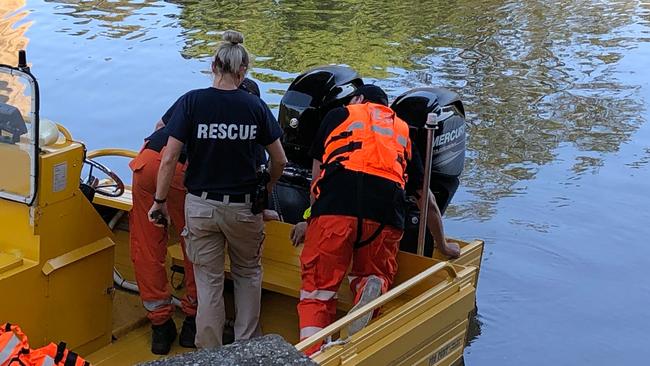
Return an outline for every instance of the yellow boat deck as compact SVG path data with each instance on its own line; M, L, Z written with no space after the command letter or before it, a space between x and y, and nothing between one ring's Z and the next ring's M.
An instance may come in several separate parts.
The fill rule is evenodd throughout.
M132 365L165 357L152 354L150 350L151 344L151 328L141 304L138 295L122 291L118 291L115 296L114 305L114 325L118 325L114 334L115 340L109 345L85 357L94 365ZM271 311L262 311L262 329L265 334L274 333L280 334L291 343L297 343L298 318L295 311L286 311L280 316ZM295 309L296 299L283 295L266 291L263 295L263 309ZM191 351L192 349L182 348L176 340L169 355ZM173 318L179 330L184 317L181 311L177 310ZM232 317L232 296L226 292L227 313ZM138 313L140 317L133 317L134 313Z
M87 356L87 359L95 365L131 365L164 357L150 353L151 327L138 295L127 291L117 289L113 301L113 336L115 340L109 345ZM286 264L274 263L265 255L264 264L265 272L261 322L263 333L268 334L273 333L282 335L286 340L294 344L298 342L298 321L296 309L300 283L299 273L293 273ZM114 231L115 251L115 266L125 279L133 280L134 276L132 264L129 253L129 231L121 230L125 225L118 225ZM172 278L171 264L182 264L182 255L179 244L168 246L168 278ZM289 225L273 226L266 231L269 240L288 234ZM234 315L232 292L227 285L224 293L227 317L231 319ZM175 342L169 355L191 351L192 349L182 348ZM177 309L174 320L179 330L184 317L181 311ZM183 291L172 288L172 293L178 297L182 296ZM181 281L183 275L174 275L174 285ZM343 300L342 306L346 308L350 305ZM170 242L176 242L178 238L172 237ZM275 312L283 310L281 317ZM279 272L274 267L283 267ZM291 251L295 248L283 248ZM269 253L274 250L266 248ZM297 258L287 259L295 261Z
M287 240L291 226L283 223L274 223L266 226L267 242L274 244L265 246L263 261L264 270L262 303L261 326L264 334L279 334L293 344L298 344L298 321L296 309L299 294L300 280L298 254L301 249L292 247ZM151 328L138 295L122 290L116 290L113 302L113 342L86 357L95 365L129 365L162 358L150 352ZM128 247L128 232L124 230L127 226L123 223L114 230L116 267L127 280L134 278ZM402 283L432 264L433 260L400 252L400 262L409 264L409 268L401 270L396 279L396 283ZM416 297L422 290L404 294L393 299L382 307L383 314L390 314L392 310L400 307ZM463 262L474 262L480 260L480 244L459 242L463 249ZM339 295L339 317L344 316L346 311L350 308L352 299L347 283L343 283ZM178 243L168 247L168 270L173 264L182 265L182 254ZM225 297L227 318L231 319L235 316L231 288L226 286ZM169 355L190 351L191 349L181 348L176 341ZM184 315L178 309L174 317L176 325L180 328ZM171 289L177 297L182 296L182 290ZM180 283L182 275L175 275L174 284ZM173 278L170 270L167 277ZM175 242L175 237L169 242Z

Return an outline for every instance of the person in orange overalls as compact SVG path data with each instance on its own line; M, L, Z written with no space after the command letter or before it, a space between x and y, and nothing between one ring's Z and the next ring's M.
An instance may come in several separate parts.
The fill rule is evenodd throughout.
M176 326L172 318L175 308L173 304L165 265L168 239L168 227L163 228L152 225L148 218L148 211L154 201L157 175L163 151L167 143L168 135L165 131L164 126L176 107L172 106L157 124L155 132L145 139L145 144L139 154L129 165L133 172L132 189L133 205L129 219L130 226L131 258L134 265L135 274L142 301L152 325L152 341L151 352L155 354L167 354L176 335ZM181 331L179 342L183 347L194 347L194 339L196 330L195 319L197 303L197 297L192 264L185 254L185 242L180 234L185 226L184 205L186 191L183 184L185 169L185 157L181 156L176 168L168 199L168 205L172 224L180 237L184 256L184 274L186 293L182 300L182 309L186 316Z
M298 309L301 340L310 337L336 320L336 295L351 262L349 277L355 305L350 311L354 311L387 291L392 284L397 270L397 254L403 233L406 203L407 164L411 158L411 145L408 125L396 116L388 106L388 98L381 88L373 85L363 85L355 91L348 106L331 110L324 118L309 153L313 160L312 207L304 214L309 223L298 223L291 234L294 245L300 244L304 233L304 247L301 254L302 285ZM443 252L454 257L459 256L459 248L444 241L442 226L434 224L437 228L434 237L440 241ZM369 322L374 313L370 312L350 324L349 333L355 334ZM307 355L318 351L321 344L309 348Z
M142 301L152 325L152 354L168 354L177 333L175 324L171 317L174 311L165 265L167 251L168 233L167 229L152 225L148 217L149 208L153 205L157 176L163 151L167 143L168 135L164 127L176 108L173 104L156 125L156 131L145 139L145 144L139 154L130 164L133 174L132 190L133 207L130 213L130 228L131 256ZM185 251L185 242L181 234L185 226L184 207L186 191L184 184L185 163L186 157L183 151L177 164L167 200L170 219L180 238L184 256L184 268L186 293L182 300L182 310L186 316L179 337L179 345L189 348L195 348L197 297L197 292L194 277L193 264L189 261ZM245 78L240 88L260 98L259 88L253 80ZM264 220L277 219L277 214L270 210L264 210ZM267 160L262 148L257 152L259 164L263 164Z

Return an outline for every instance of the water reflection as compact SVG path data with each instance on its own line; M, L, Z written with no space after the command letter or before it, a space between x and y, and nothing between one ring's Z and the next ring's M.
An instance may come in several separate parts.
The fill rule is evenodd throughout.
M419 62L428 68L410 74L411 79L418 79L418 73L431 73L440 84L455 85L466 100L474 126L470 132L470 149L464 183L470 193L480 199L459 204L449 213L464 217L489 218L494 211L493 204L502 198L518 194L517 182L534 178L539 167L556 159L556 148L569 142L579 150L592 152L590 156L577 158L574 169L577 176L587 168L594 170L600 166L603 153L617 151L643 121L640 115L644 107L635 85L628 85L618 80L614 63L637 41L630 29L636 20L634 3L576 2L559 6L540 2L523 2L507 4L479 14L467 7L467 21L463 28L481 30L463 37L462 29L455 29L464 47L455 49L453 44L443 45Z
M67 15L78 19L74 23L74 27L66 27L59 30L74 36L83 36L88 39L93 39L99 36L114 38L121 38L136 39L146 35L151 26L159 25L160 21L146 26L142 25L147 16L158 16L155 7L161 7L156 0L132 0L124 1L88 0L84 1L74 0L44 0L48 2L62 4L56 8L56 15Z
M168 26L181 28L181 54L187 58L205 59L212 54L223 30L230 28L241 30L246 36L246 45L256 55L254 76L262 81L273 82L275 89L285 89L293 75L315 65L331 63L347 64L384 86L393 97L410 88L432 84L445 86L458 91L467 104L471 124L469 148L461 195L447 213L452 217L486 220L495 215L496 203L504 198L526 193L525 181L535 179L541 166L556 161L559 147L570 146L578 152L564 180L574 180L595 172L603 165L604 154L616 152L643 121L644 102L638 91L639 85L623 80L618 64L622 57L641 40L649 38L647 29L640 33L636 26L649 23L647 6L637 2L581 1L548 2L542 1L486 1L459 0L454 2L405 0L397 3L390 1L317 1L311 0L229 2L225 1L169 0L165 2L147 0L79 1L46 0L60 5L58 12L75 18L74 27L62 30L78 36L91 37L98 36L147 39L151 29Z
M0 2L0 63L13 66L16 66L18 62L18 51L26 48L28 41L25 33L32 23L27 22L17 25L27 16L28 12L22 8L25 6L25 0L4 0ZM25 116L30 110L30 98L25 95L26 89L26 85L17 78L6 74L0 74L0 103L4 103L12 105L18 108Z
M382 78L389 76L391 68L411 69L417 66L414 60L429 53L429 46L437 43L438 37L426 35L434 26L447 21L437 13L441 2L431 2L425 5L418 1L404 1L397 4L391 1L366 2L362 1L243 1L236 4L226 1L207 2L177 0L172 2L181 5L180 25L187 30L186 45L182 53L189 57L205 57L212 54L215 43L220 39L219 31L230 28L239 29L247 35L247 44L260 58L257 63L260 67L297 73L316 65L334 63L350 65L366 76ZM412 10L422 8L420 12Z
M640 116L644 106L636 92L639 86L625 84L617 79L615 64L637 40L628 27L636 22L637 3L632 2L612 3L605 1L550 3L534 1L519 2L483 1L478 7L475 1L457 1L451 4L440 1L428 2L425 6L415 1L392 2L330 1L250 2L228 5L224 2L173 1L181 6L180 24L185 30L185 46L182 52L188 57L206 57L211 54L221 31L228 28L240 29L248 36L247 45L260 57L256 64L261 68L295 73L315 65L327 63L349 64L367 77L378 78L395 95L409 88L430 84L447 86L458 91L467 103L472 124L467 165L464 181L466 189L475 197L455 205L449 215L487 219L492 216L496 202L503 198L523 193L516 183L534 178L540 166L556 160L556 149L565 142L591 154L576 159L571 176L578 177L586 171L595 172L602 164L602 153L617 151L619 147L643 121Z

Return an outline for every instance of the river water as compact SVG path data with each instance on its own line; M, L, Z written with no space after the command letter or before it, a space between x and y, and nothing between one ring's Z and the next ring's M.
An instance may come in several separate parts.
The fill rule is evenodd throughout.
M167 107L186 90L210 85L209 58L224 29L233 28L246 34L245 44L256 57L251 76L259 82L264 98L274 110L293 77L312 66L332 63L349 65L387 90L392 98L411 88L430 85L449 87L461 95L468 113L469 150L461 186L445 218L449 235L466 239L483 238L486 244L478 292L478 328L465 353L466 365L646 365L650 356L650 282L647 277L650 252L650 132L648 104L650 93L650 4L636 1L504 1L482 0L432 1L278 1L27 0L0 0L0 63L16 63L15 52L24 46L41 86L41 115L62 123L91 149L111 146L137 149ZM114 161L119 173L129 176L124 162Z

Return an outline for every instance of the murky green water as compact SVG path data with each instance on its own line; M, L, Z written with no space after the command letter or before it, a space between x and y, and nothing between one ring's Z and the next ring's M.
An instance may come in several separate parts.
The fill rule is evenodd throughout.
M650 303L650 282L647 277L650 254L650 133L648 103L650 99L650 4L636 1L412 1L274 1L28 0L0 0L0 62L14 62L13 53L24 44L42 87L42 115L63 123L91 149L110 146L137 149L165 109L184 91L209 84L209 57L223 29L234 28L246 33L246 46L257 56L252 76L260 82L264 99L275 108L293 77L311 66L330 63L347 64L387 89L392 97L416 86L441 85L457 91L465 102L471 126L467 163L462 186L446 219L448 233L459 237L486 239L486 250L478 292L480 331L466 350L467 365L605 365L646 364L650 354L648 307ZM117 170L128 176L125 166Z

